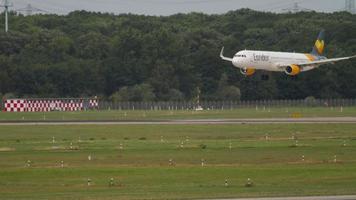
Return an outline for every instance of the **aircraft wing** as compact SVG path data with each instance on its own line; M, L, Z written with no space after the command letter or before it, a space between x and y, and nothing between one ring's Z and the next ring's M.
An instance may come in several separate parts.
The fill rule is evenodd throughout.
M220 53L220 57L224 60L232 62L233 60L234 59L226 57L223 55L224 51L224 47L222 47L222 49Z
M329 59L325 59L321 60L308 62L302 63L297 63L295 64L302 67L311 66L327 64L334 64L336 62L344 60L348 60L354 58L356 58L356 54L355 56L345 57Z

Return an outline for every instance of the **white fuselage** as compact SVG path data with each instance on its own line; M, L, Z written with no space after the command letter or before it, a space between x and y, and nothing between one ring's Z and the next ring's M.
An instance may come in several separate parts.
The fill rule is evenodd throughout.
M243 69L254 69L258 70L277 71L283 71L286 69L279 66L291 65L297 63L305 63L310 62L316 60L325 59L316 57L310 54L294 53L279 52L265 51L257 51L243 50L236 53L232 61L234 66ZM308 71L313 69L317 67L316 65L314 66L303 67L302 71Z

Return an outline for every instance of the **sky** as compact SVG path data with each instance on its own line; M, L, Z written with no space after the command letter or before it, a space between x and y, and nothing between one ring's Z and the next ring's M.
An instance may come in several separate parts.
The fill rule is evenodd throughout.
M178 13L201 12L209 14L219 14L242 8L249 8L264 11L281 12L285 11L284 9L292 8L295 4L297 2L300 7L314 10L322 12L329 12L340 11L345 8L345 0L9 0L13 5L12 10L24 8L29 4L36 8L52 13L61 14L66 14L75 10L83 10L114 13L116 14L127 13L150 15L169 15Z

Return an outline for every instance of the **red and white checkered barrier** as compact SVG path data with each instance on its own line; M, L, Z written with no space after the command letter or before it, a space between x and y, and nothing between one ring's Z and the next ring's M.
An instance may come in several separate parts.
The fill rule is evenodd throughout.
M85 109L97 109L99 104L97 99L90 99L86 100L80 99L52 99L48 100L44 99L8 99L10 100L5 100L4 105L4 112L39 112L62 111L81 111Z
M4 106L4 111L9 112L27 112L27 107L26 100L20 99L12 99L10 100L6 100Z
M99 104L97 99L92 99L90 100L89 101L89 107L94 108L98 108Z

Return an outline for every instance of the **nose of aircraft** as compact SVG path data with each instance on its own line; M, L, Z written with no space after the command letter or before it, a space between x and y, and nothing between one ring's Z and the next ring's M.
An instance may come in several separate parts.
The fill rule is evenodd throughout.
M240 64L240 58L238 57L234 57L232 63L235 67L238 67Z

